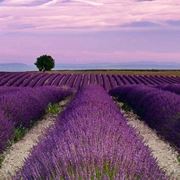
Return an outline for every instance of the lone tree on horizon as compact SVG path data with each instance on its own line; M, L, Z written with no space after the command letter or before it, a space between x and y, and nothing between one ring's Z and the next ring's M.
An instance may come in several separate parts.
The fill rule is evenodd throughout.
M55 62L53 58L51 56L47 55L43 55L39 57L38 57L35 63L34 63L39 70L40 71L44 71L42 72L46 71L49 71L55 67Z

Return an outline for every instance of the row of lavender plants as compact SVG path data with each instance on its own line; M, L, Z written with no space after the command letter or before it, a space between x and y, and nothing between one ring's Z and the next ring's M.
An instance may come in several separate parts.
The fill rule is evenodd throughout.
M30 73L25 72L21 73L6 73L0 74L0 86L20 86L24 87L25 86L32 87L48 85L59 86L65 85L79 89L80 88L89 84L97 84L102 86L107 90L109 90L115 87L122 85L140 84L147 85L156 85L165 84L180 83L180 78L172 76L163 76L133 75L123 75L113 74L115 75L109 74L71 74L49 73Z
M118 97L119 100L123 101L133 108L134 111L152 128L156 130L159 135L169 141L172 145L176 147L179 152L180 152L180 96L174 93L146 86L123 86L114 89L109 92L112 96Z
M155 86L157 88L168 91L175 93L180 95L180 84L167 84L163 85Z
M161 180L168 179L163 172L158 166L156 160L152 157L151 152L147 146L145 146L141 138L136 133L135 129L129 126L117 107L111 98L101 86L88 86L79 90L75 97L63 113L58 118L55 125L53 126L41 140L38 145L33 148L31 155L27 158L23 167L16 175L15 179L42 179L46 180L51 179L103 179L116 179L121 180L130 179L136 180L145 179L154 180L156 179Z
M12 137L15 131L15 129L20 127L29 128L34 121L35 121L43 115L49 103L54 103L59 101L65 97L71 94L71 90L66 88L48 87L34 88L25 88L5 87L1 87L0 90L0 153L5 149Z

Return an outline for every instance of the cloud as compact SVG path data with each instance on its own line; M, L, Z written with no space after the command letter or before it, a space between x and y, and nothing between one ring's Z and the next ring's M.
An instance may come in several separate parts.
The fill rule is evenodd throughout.
M180 0L156 0L152 1L122 0L38 0L40 1L34 0L0 0L0 32L27 31L31 32L36 31L44 32L52 30L53 31L58 31L66 29L92 29L99 30L113 28L126 28L127 24L134 28L140 28L148 26L148 28L158 28L159 25L163 27L170 28L179 28L179 27L169 22L176 21L176 22L180 21L180 15L179 11L180 7ZM153 26L157 24L157 27Z
M156 62L178 62L180 58L180 53L164 52L159 52L141 51L131 52L127 51L101 52L83 51L79 52L78 52L77 56L76 56L76 52L72 52L71 51L72 55L67 52L63 52L62 55L64 58L71 59L74 57L77 57L78 60L79 55L82 59L83 60L91 60L92 58L93 62L95 62L101 59L104 59L105 62L109 62L110 59L112 63L119 62L123 62L125 61L132 62L133 64L134 60L143 61L145 61L150 60ZM97 58L94 58L95 57Z

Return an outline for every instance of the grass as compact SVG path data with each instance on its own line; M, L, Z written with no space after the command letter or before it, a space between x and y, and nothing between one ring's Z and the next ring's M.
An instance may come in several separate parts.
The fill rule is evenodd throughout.
M117 168L113 166L108 162L104 162L104 163L102 167L95 166L97 165L93 165L91 166L90 164L88 168L91 168L92 166L92 171L94 172L91 172L92 174L90 178L90 180L100 180L104 178L102 177L106 177L110 180L116 179L115 178L117 173L118 168ZM75 177L79 180L83 180L83 178L79 175L78 171L75 166L69 165L67 168L67 172L70 177ZM80 166L82 167L82 171L87 168L85 165L81 164ZM60 178L65 179L63 176Z
M35 125L36 121L32 123L31 124L29 128L26 128L22 126L18 127L14 130L14 134L12 140L11 139L11 144L13 144L17 142L22 139L29 130L30 129ZM53 114L58 114L60 112L60 108L58 104L52 104L50 103L47 108L46 113L52 114L55 115Z
M77 165L73 166L74 165L70 165L68 166L66 171L68 175L68 177L72 177L72 179L76 178L78 180L83 180L83 178L80 174L79 171L82 170L78 168L81 167L83 172L86 174L88 172L90 176L89 180L100 180L105 179L112 180L116 179L116 177L118 173L120 167L114 165L109 162L104 162L102 166L103 167L100 167L94 164L88 166L83 164L79 165L77 169ZM138 174L131 175L126 173L127 179L132 179L133 176L133 180L140 180L142 179L142 175ZM62 175L60 178L61 180L65 180L66 179L65 176Z
M52 104L50 103L47 108L46 113L49 113L55 115L59 113L60 112L60 108L58 104Z
M22 126L21 126L17 128L16 128L14 132L14 135L11 142L13 144L17 142L23 138L28 131L28 128L26 128Z
M122 100L115 97L113 97L113 99L117 104L120 108L122 108L125 112L129 112L134 110L126 103L122 101L120 101Z
M36 121L31 123L29 128L26 128L22 126L15 128L13 136L11 139L12 140L9 140L7 149L14 144L21 140L26 134L37 122ZM50 103L47 108L46 111L46 113L55 115L59 114L59 113L61 109L62 108L58 105L60 104L52 104ZM4 154L2 154L4 153L0 154L0 169L5 158Z
M26 128L22 126L19 127L14 129L14 133L12 137L8 142L8 144L7 149L14 144L22 139L28 131L28 128ZM2 152L2 154L0 154L0 169L5 158L5 156Z
M0 154L0 169L2 165L2 161L3 162L5 158L4 154Z
M177 159L180 165L180 153L177 157Z
M27 132L29 130L26 128L21 126L17 128L15 128L13 136L8 142L7 150L12 144L13 144L17 142L23 138ZM5 158L5 156L2 152L0 155L0 169L1 167L3 162Z
M132 109L127 103L123 103L122 107L121 107L124 111L128 112L133 110Z

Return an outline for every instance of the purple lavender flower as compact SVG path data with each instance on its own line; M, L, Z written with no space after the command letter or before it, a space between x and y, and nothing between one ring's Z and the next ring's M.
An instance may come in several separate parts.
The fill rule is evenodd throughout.
M91 86L83 88L79 91L73 100L66 109L63 114L60 114L55 125L49 130L36 147L34 147L29 158L27 158L23 167L17 174L16 179L57 179L116 179L120 180L127 179L139 179L160 180L167 179L163 171L160 170L148 147L144 145L142 140L136 133L135 129L129 126L117 107L113 102L110 96L99 86Z
M67 88L48 87L28 88L23 88L1 87L0 90L0 145L0 152L2 152L8 143L7 143L11 138L11 137L14 132L14 128L23 127L30 127L31 123L37 120L45 113L46 107L47 107L49 103L55 103L72 94L72 90Z
M130 105L134 110L150 127L154 129L164 138L169 141L172 145L176 146L177 150L180 151L180 96L170 92L146 86L126 86L122 87L119 87L112 90L109 93L114 96Z
M180 95L180 84L167 84L169 85L165 84L167 85L163 85L155 86L160 89L169 91Z
M8 144L8 140L10 140L13 134L14 126L13 122L12 121L7 119L4 115L2 111L0 111L0 152L1 154L4 149L5 149Z

